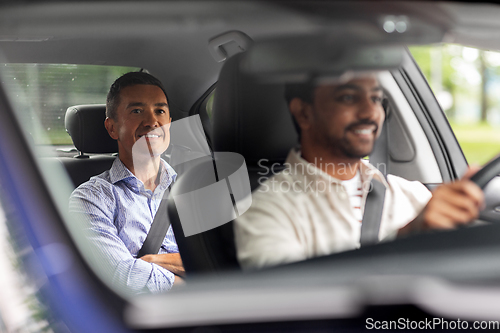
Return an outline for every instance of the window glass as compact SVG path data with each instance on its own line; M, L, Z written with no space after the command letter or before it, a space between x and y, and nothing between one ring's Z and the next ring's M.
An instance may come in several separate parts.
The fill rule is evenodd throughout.
M427 79L450 123L460 144L468 163L473 164L484 164L500 151L500 53L474 48L451 44L439 44L441 45L411 47L410 51Z
M212 120L212 115L213 105L215 93L215 88L214 90L210 95L206 103L205 109L210 120Z
M139 68L130 67L62 64L19 64L5 63L0 65L2 73L2 83L9 93L10 99L22 113L23 123L27 125L26 129L32 137L35 144L48 144L57 145L72 144L70 136L66 133L64 125L64 117L67 108L74 105L85 104L103 104L106 100L106 96L110 86L116 78L126 72L139 70ZM39 122L40 126L35 124Z
M12 208L13 207L0 183L0 298L0 332L53 332L51 325L55 323L44 305L39 299L38 289L33 278L30 279L28 273L24 270L26 267L22 261L32 255L32 248L22 241L22 233L20 229L20 223L18 216ZM41 283L44 281L37 281Z

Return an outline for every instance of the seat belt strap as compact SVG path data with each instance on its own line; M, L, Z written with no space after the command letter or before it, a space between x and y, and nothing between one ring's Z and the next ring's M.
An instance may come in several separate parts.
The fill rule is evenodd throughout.
M363 246L374 244L378 242L378 238L384 204L386 187L380 182L372 179L370 185L371 191L368 192L365 204L361 229L360 244Z
M371 190L368 194L366 199L361 228L360 245L363 246L374 244L378 242L378 238L382 215L385 198L386 187L380 182L372 179L370 185ZM389 137L388 120L390 116L390 111L386 100L384 103L384 109L386 113L386 118L383 125L381 134L375 143L375 146L370 156L369 161L373 166L377 167L385 179L387 179L387 172L389 157Z
M165 238L167 233L170 226L170 222L168 218L167 209L167 198L169 194L171 189L171 184L163 195L160 205L156 213L154 218L150 229L142 246L137 255L137 259L141 257L148 254L158 254L160 248Z

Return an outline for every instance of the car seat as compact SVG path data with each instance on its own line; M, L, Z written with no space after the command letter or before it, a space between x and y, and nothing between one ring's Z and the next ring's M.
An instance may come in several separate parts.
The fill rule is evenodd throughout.
M106 105L102 104L97 105L80 105L69 107L66 112L65 119L65 127L79 153L73 157L61 157L59 158L67 171L75 187L90 179L90 177L101 173L111 168L111 166L116 157L115 155L118 151L117 141L110 137L104 125Z
M232 152L240 154L244 157L248 171L252 190L256 189L262 181L273 174L280 171L290 149L299 142L284 97L284 84L261 83L240 71L239 66L243 54L239 54L227 60L222 69L220 74L214 99L212 138L214 152ZM187 274L200 273L211 273L239 269L236 255L232 221L210 230L185 238L173 197L178 193L184 193L193 186L193 179L200 179L200 184L207 181L200 178L201 172L216 164L211 160L206 162L205 166L201 164L178 177L169 198L168 213ZM215 161L222 165L229 162L221 159Z

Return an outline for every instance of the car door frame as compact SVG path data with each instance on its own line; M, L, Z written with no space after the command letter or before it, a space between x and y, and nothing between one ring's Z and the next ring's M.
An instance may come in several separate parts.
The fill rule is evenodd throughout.
M80 253L66 227L62 212L55 202L54 194L49 189L35 156L36 146L29 143L20 118L15 115L16 110L11 104L5 89L0 84L0 169L0 182L2 193L2 204L10 221L10 233L19 250L16 254L28 275L37 284L39 299L50 309L49 316L60 323L64 323L71 331L94 332L128 332L121 318L126 301L108 288L94 273ZM61 264L65 259L67 264Z
M414 112L427 138L435 157L444 182L452 181L461 177L467 169L468 165L464 155L443 110L441 108L427 81L408 49L403 56L402 66L397 71L393 71L393 76Z

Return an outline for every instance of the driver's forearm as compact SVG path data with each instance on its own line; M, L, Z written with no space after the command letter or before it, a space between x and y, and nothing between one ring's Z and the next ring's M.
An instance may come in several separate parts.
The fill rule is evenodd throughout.
M398 230L397 237L401 237L408 236L410 235L419 233L425 230L424 215L424 213L425 207L420 214L413 220L405 226L402 228Z

